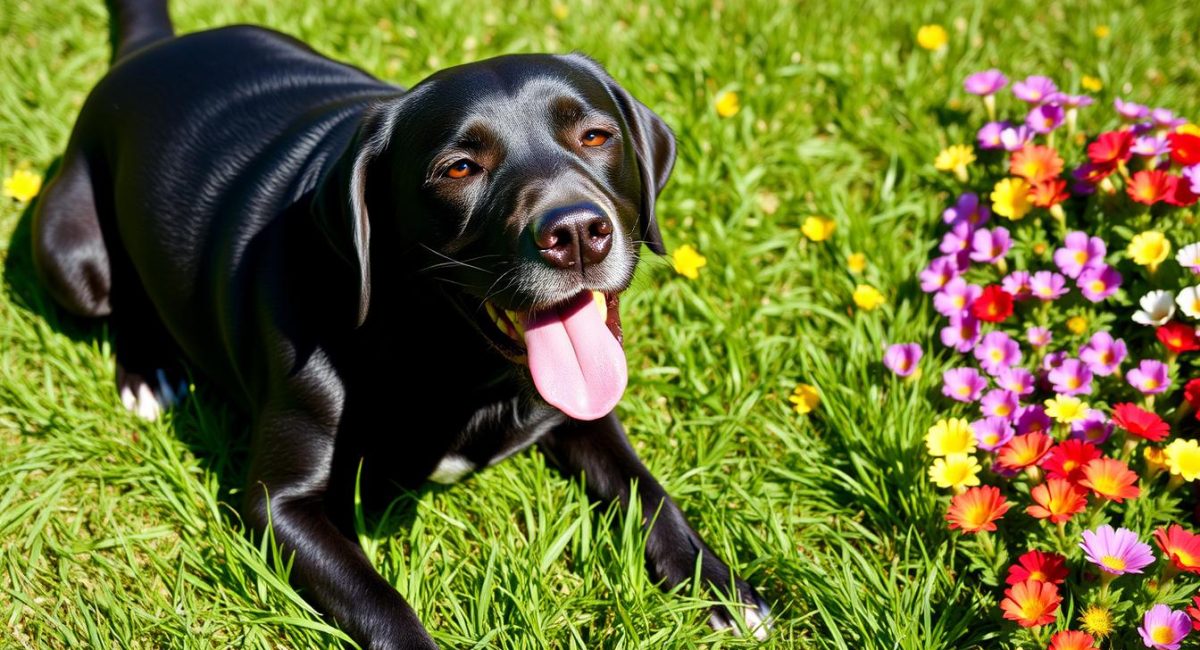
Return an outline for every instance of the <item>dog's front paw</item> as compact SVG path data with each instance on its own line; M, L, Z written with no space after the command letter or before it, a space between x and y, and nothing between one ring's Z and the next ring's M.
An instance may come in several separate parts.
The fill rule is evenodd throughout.
M750 585L741 580L737 580L738 594L741 606L734 602L728 607L720 605L713 608L709 620L711 627L717 630L731 630L736 636L750 635L762 642L766 640L773 625L770 608L767 604Z
M161 369L152 372L150 377L145 377L141 374L127 371L118 363L117 370L117 386L121 401L126 409L144 419L151 421L158 419L163 411L177 403L187 392L187 383L181 380L173 382L167 378L166 373Z

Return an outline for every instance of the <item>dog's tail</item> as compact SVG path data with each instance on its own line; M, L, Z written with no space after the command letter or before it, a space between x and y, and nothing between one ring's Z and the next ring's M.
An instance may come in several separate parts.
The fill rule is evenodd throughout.
M107 0L110 17L110 38L113 49L112 63L115 64L135 51L161 40L172 37L174 33L167 6L167 0Z

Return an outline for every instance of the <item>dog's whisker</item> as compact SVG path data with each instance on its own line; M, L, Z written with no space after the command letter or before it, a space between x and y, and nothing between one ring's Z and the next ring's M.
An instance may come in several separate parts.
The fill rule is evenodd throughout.
M491 274L492 271L468 263L462 260L458 260L435 249L421 242L420 246L426 250L448 261L444 263L450 266L460 266L485 273ZM470 258L473 260L479 258Z

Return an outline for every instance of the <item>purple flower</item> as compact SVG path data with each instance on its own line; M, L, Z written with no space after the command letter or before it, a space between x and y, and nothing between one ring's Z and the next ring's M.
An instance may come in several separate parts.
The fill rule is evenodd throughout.
M959 270L952 255L933 259L927 267L919 273L920 286L923 292L931 293L941 290L952 279L958 276Z
M1042 104L1058 91L1056 85L1048 77L1033 75L1022 81L1015 82L1012 89L1013 93L1018 99L1034 105Z
M989 417L972 422L970 426L979 447L985 451L994 451L1006 444L1014 435L1014 430L1012 424L1007 418L999 417Z
M1116 371L1127 355L1127 348L1125 342L1121 339L1115 339L1105 330L1094 333L1089 342L1080 349L1080 358L1095 375L1108 376Z
M1083 419L1073 422L1070 427L1070 437L1097 445L1103 444L1113 432L1113 425L1101 411L1094 409L1088 409L1087 414Z
M1011 240L1009 231L1003 227L997 227L991 230L983 228L977 230L973 233L970 259L977 262L994 264L1004 257L1011 247Z
M994 417L1009 418L1013 416L1019 406L1017 394L1003 389L998 388L987 391L981 398L981 411L985 417Z
M1035 132L1041 134L1048 134L1057 128L1063 123L1064 117L1064 112L1061 106L1051 103L1046 103L1032 109L1028 114L1025 123L1025 125Z
M982 391L987 387L987 381L975 368L964 367L946 370L943 375L944 384L942 391L944 395L957 401L969 403L978 400Z
M1030 298L1032 294L1030 285L1031 277L1028 272L1018 270L1010 273L1002 278L1001 283L1001 288L1012 296L1014 300L1022 300Z
M966 311L970 306L981 294L982 290L979 286L967 283L960 275L951 279L934 297L934 307L939 314L949 317Z
M958 197L954 205L946 209L942 214L943 220L953 228L964 222L973 228L980 226L987 222L990 217L990 208L980 203L978 195L972 192L966 192Z
M1200 164L1196 164L1183 169L1182 176L1189 181L1191 190L1193 193L1200 194Z
M1026 339L1033 348L1042 348L1049 344L1052 340L1052 333L1048 328L1042 327L1032 327L1027 329L1026 335Z
M1056 393L1070 395L1087 394L1091 392L1093 374L1084 363L1076 359L1066 359L1056 368L1050 370L1048 377Z
M1136 533L1124 528L1114 530L1111 525L1104 525L1093 531L1084 530L1080 547L1084 550L1087 560L1106 572L1117 576L1129 573L1142 573L1142 569L1154 562L1155 559L1150 546L1139 541Z
M1157 604L1145 613L1142 626L1137 628L1145 646L1157 650L1179 650L1182 641L1192 630L1191 620L1185 611L1177 611L1164 604Z
M887 368L901 377L907 377L913 374L924 352L919 344L913 343L906 344L895 344L888 347L885 353L883 361Z
M1074 109L1091 105L1095 102L1092 97L1085 95L1073 95L1059 92L1050 100L1058 103L1067 109Z
M988 70L970 75L964 80L964 88L969 93L981 96L991 95L1004 88L1008 81L1007 77L997 69L993 68Z
M1117 112L1123 120L1130 122L1141 120L1149 115L1149 107L1131 102L1126 102L1119 98L1117 98L1114 103L1115 108Z
M953 225L945 234L939 246L939 250L945 254L950 255L969 250L973 227L966 219Z
M942 343L947 347L952 348L959 352L969 352L979 340L980 334L979 320L967 313L962 313L949 316L949 325L941 329L940 336Z
M1164 137L1160 137L1152 135L1149 135L1136 138L1129 151L1134 155L1151 158L1158 156L1167 155L1170 153L1170 146L1168 140Z
M1065 236L1064 246L1056 250L1053 257L1055 263L1063 274L1071 278L1077 278L1087 267L1103 265L1106 252L1106 244L1100 237L1089 237L1087 233L1079 231L1072 231Z
M1025 396L1031 394L1034 389L1034 377L1032 373L1024 368L1016 367L1009 367L999 373L996 377L996 382L998 386L1019 396Z
M1171 386L1171 380L1168 373L1168 367L1162 362L1151 359L1144 359L1139 363L1138 367L1129 371L1126 378L1129 384L1144 394L1151 395L1158 394L1166 391Z
M1150 113L1150 117L1155 127L1162 130L1170 130L1187 123L1187 119L1177 118L1173 112L1164 108L1155 108Z
M1013 152L1019 150L1032 140L1034 134L1025 124L1020 126L1010 127L1002 129L1000 135L1001 144L1004 149L1009 152Z
M1033 296L1041 300L1046 301L1054 300L1067 293L1065 277L1057 273L1046 271L1038 271L1031 276L1030 286Z
M1005 369L1019 363L1022 357L1018 343L1010 338L1005 332L993 331L984 336L980 343L975 349L974 354L983 369L991 375L997 375Z
M1043 358L1042 365L1042 369L1046 371L1051 371L1061 366L1063 362L1069 358L1065 351L1057 351L1046 354Z
M1085 299L1095 303L1101 302L1115 293L1122 283L1122 275L1111 267L1103 266L1089 268L1080 275L1077 281L1077 285Z
M1016 431L1018 435L1023 435L1034 432L1045 432L1050 430L1052 422L1042 406L1037 404L1024 406L1019 408L1014 418Z
M999 149L1003 146L1001 135L1004 130L1012 128L1012 125L1006 121L993 121L987 123L978 130L976 138L980 149L987 150Z

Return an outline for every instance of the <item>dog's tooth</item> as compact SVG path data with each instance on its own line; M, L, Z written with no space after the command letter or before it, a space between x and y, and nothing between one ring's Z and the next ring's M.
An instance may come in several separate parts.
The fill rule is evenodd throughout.
M608 308L607 307L607 299L604 293L599 291L592 291L592 295L594 302L600 311L603 320L607 319Z
M500 313L494 305L490 302L486 302L485 306L488 314L493 323L501 332L505 332L505 326L503 320L500 315Z

